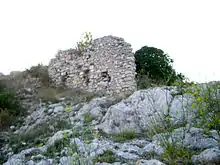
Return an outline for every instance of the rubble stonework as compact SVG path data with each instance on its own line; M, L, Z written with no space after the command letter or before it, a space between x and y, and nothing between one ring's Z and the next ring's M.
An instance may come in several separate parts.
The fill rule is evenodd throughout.
M81 53L80 53L73 49L58 52L55 58L50 61L48 69L49 75L53 85L57 86L61 86L65 85L66 87L83 89L92 92L103 92L106 94L111 94L128 93L132 92L136 90L136 84L135 77L136 73L135 58L130 44L126 43L123 38L116 37L112 36L107 36L93 40Z

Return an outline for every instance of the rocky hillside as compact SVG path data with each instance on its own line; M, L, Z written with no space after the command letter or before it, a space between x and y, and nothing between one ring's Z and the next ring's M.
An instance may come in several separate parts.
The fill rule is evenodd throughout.
M83 94L75 91L69 92L65 92L61 95L57 95L56 102L46 101L37 102L35 106L29 107L29 113L25 116L22 124L18 125L11 125L9 130L2 131L0 137L0 155L2 164L7 165L96 165L174 165L209 164L215 165L220 164L220 106L219 81L212 84L195 85L184 87L180 86L172 87L158 87L141 90L134 92L131 96L111 97L103 97Z
M13 72L9 75L0 74L0 164L7 165L205 165L220 165L220 82L212 82L205 84L200 84L187 81L184 75L177 73L172 67L172 60L160 49L145 46L133 56L130 46L121 39L104 37L105 42L97 40L93 42L80 42L77 49L59 52L60 56L48 66L38 65L30 68L23 72ZM95 47L91 47L87 44L95 42ZM67 82L57 86L54 82ZM107 90L112 91L110 95L106 95ZM51 77L51 68L55 75ZM73 84L79 78L80 83ZM98 89L99 84L104 91ZM69 57L73 58L71 63ZM76 55L72 56L76 50Z

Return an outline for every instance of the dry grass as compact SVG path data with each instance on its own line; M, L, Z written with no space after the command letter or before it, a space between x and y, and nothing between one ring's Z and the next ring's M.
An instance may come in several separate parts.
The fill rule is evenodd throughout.
M32 89L36 87L40 82L37 78L32 77L25 71L15 76L9 76L11 75L0 77L0 84L4 86L8 89L10 89L16 92L20 89L25 88L32 88Z
M41 88L37 89L37 97L38 99L42 99L42 101L46 102L50 101L51 102L55 102L60 98L65 98L65 100L70 100L74 103L77 104L77 103L90 101L94 96L95 95L89 92L84 91L75 89L63 88L58 88L48 87L46 88Z
M50 79L49 81L48 67L41 64L36 65L38 66L33 66L29 69L26 70L27 74L28 74L32 77L39 79L39 80L41 84L41 86L49 86Z
M44 87L48 87L49 85L49 77L47 67L40 64L36 65L38 66L33 66L25 71L21 72L13 72L9 75L0 77L0 86L1 84L3 85L7 88L16 91L23 88L31 88Z
M0 77L0 84L5 87L9 89L12 89L17 90L21 88L22 88L24 83L23 82L23 77L24 76L20 75L15 76L17 77L7 76Z

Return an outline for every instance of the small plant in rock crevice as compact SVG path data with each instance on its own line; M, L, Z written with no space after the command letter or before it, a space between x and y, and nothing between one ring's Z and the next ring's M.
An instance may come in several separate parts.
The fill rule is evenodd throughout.
M91 140L96 139L98 139L102 136L100 136L98 131L93 127L87 126L83 126L85 127L78 127L74 128L71 134L71 138L78 138L83 141L85 142L81 143L86 147L86 152L79 151L78 147L77 146L76 139L72 139L71 144L72 152L69 153L69 156L71 156L71 159L69 163L75 165L91 165L96 164L92 162L90 153L93 152L95 152L92 146L91 146L92 148L89 147ZM110 158L107 157L106 160L108 161ZM98 160L98 157L96 157L94 159ZM97 149L99 148L98 146Z
M84 114L84 124L87 125L95 119L91 114L91 113L88 112Z
M114 153L110 150L106 150L105 152L104 150L104 153L100 155L95 156L93 160L93 162L94 164L99 162L100 163L104 163L102 162L107 163L112 163L116 162L116 157Z
M187 148L178 146L174 141L173 143L167 142L167 146L166 146L164 154L162 155L162 159L167 163L170 165L177 165L179 164L192 165L192 162L191 157L195 152L192 151L194 150Z
M61 150L65 147L69 146L70 142L70 139L66 137L63 138L55 141L54 144L48 147L46 152L42 154L45 156L51 157L52 158L57 156L56 154L61 152Z
M133 139L137 137L137 133L136 132L131 130L132 131L123 131L119 133L112 135L114 141L117 142L123 142L124 141Z

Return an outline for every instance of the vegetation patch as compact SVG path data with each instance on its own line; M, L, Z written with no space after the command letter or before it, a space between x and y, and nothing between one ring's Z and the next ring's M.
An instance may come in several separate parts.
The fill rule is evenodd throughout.
M116 142L123 142L124 141L133 139L137 137L137 133L134 131L123 131L123 132L116 134L113 135L113 140Z
M177 87L180 95L184 94L188 94L193 96L192 107L195 111L195 120L191 123L191 127L195 127L204 129L204 133L208 133L211 130L217 130L219 136L220 124L220 116L219 112L220 108L220 100L217 92L220 88L219 83L213 85L207 84L204 86L198 84L192 83L185 83L181 82ZM200 153L202 151L193 149L187 148L183 145L184 136L176 142L173 138L172 144L168 139L172 133L174 129L181 127L185 127L188 123L186 119L181 125L174 126L169 115L169 114L165 117L160 118L166 120L161 120L163 124L152 124L153 126L152 128L147 130L147 137L151 137L156 134L164 133L164 136L159 136L159 140L164 148L166 152L161 156L161 160L167 164L172 165L177 165L181 164L192 165L193 163L191 157Z
M94 139L93 133L91 128L87 126L83 127L79 126L74 128L72 133L72 137L76 138L80 138L85 141L89 142L93 139Z
M70 129L71 127L71 125L65 120L52 120L48 123L42 123L36 126L31 130L28 132L20 134L12 134L9 140L9 144L12 149L14 153L18 153L22 150L33 147L34 146L40 147L44 145L48 139L48 137L52 136L54 133L60 130L66 129ZM51 126L53 126L53 130L51 130Z
M112 163L116 162L116 157L114 153L110 150L106 150L105 152L104 150L104 153L100 155L95 156L93 160L94 163L98 163L97 162L101 163L105 162L106 163Z
M163 116L161 116L159 121L152 122L150 126L146 129L142 131L141 136L145 138L152 139L153 136L157 134L161 134L165 133L166 134L170 134L176 129L180 127L182 127L186 126L187 123L183 122L183 123L177 125L177 124L174 125L171 120L170 116L168 115L166 116L161 117Z
M95 118L91 115L92 114L88 112L84 114L84 124L87 125L93 121L94 119Z
M181 164L188 165L192 165L193 163L191 159L191 157L197 153L197 152L192 149L191 149L181 146L177 145L174 141L173 143L167 142L166 145L165 151L163 155L161 157L162 161L163 161L170 165L177 165Z
M77 42L77 46L76 49L79 55L82 55L82 53L85 48L86 47L91 43L93 39L92 40L92 36L91 32L84 32L82 36L81 41Z
M30 75L32 77L38 78L41 83L42 86L44 86L48 87L50 82L49 77L48 71L48 67L41 64L36 65L38 66L33 66L29 69L26 69L26 74Z
M20 117L25 115L26 111L22 106L17 95L14 92L3 85L2 85L0 81L0 130L7 129L12 125L16 123L19 119Z
M81 90L77 89L72 89L61 87L56 87L58 88L52 87L41 88L37 89L37 98L41 99L44 102L48 102L55 103L59 102L59 98L65 98L65 100L71 101L71 103L75 105L84 102L88 102L92 100L95 96L95 94Z
M196 113L196 117L197 121L195 124L195 126L199 126L208 131L213 129L217 131L219 136L220 134L220 97L218 93L218 91L220 88L220 83L217 83L213 85L208 84L204 87L194 86L194 91L191 92L191 93L194 98L193 102L192 103L192 108L197 110Z
M69 146L70 142L70 139L66 137L63 138L55 141L54 144L48 147L46 152L43 153L43 155L48 157L53 158L59 155L56 154L60 154L61 150L65 147Z

